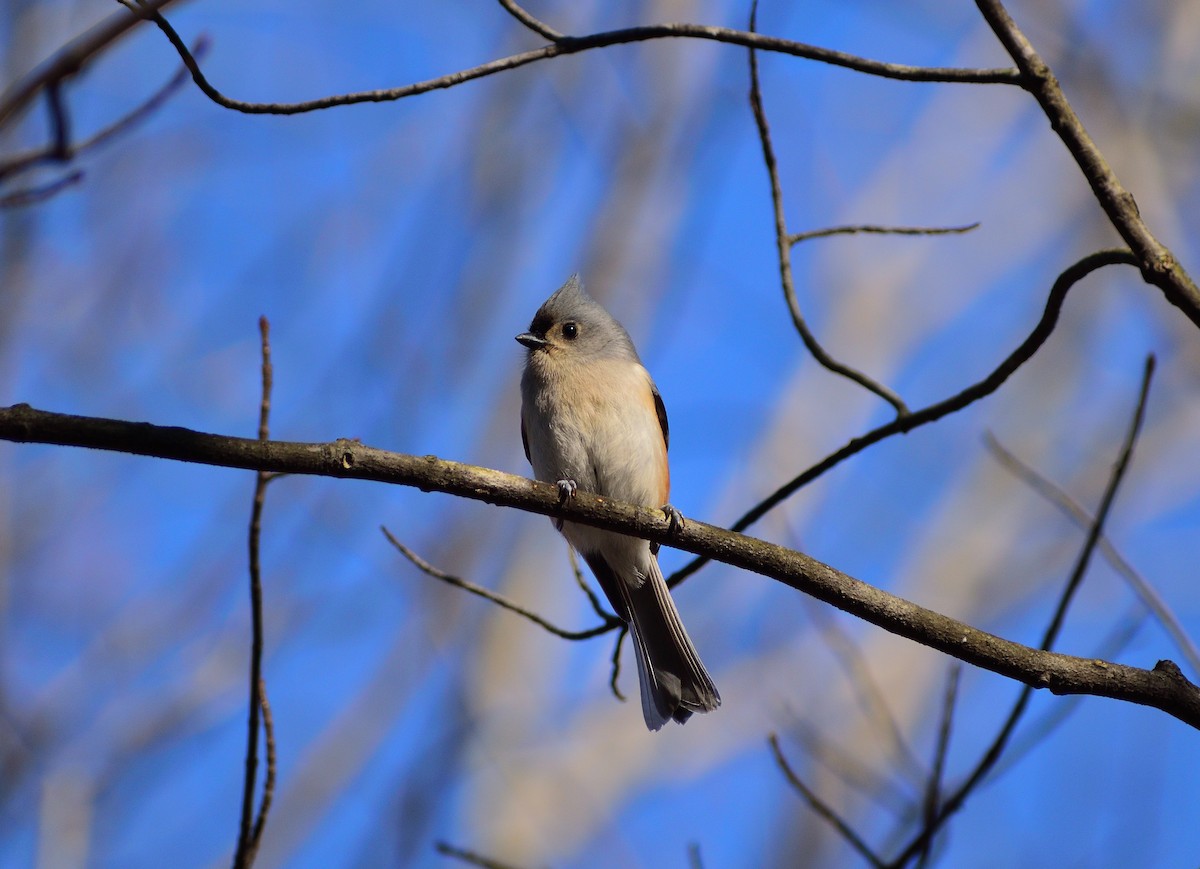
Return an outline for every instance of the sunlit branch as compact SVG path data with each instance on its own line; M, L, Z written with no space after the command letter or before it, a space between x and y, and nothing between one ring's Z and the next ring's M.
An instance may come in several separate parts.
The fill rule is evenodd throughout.
M84 447L234 468L370 480L437 491L619 532L697 554L771 578L883 628L977 666L1059 694L1093 694L1159 708L1191 726L1200 728L1200 690L1186 679L1175 664L1163 660L1150 670L1034 649L988 633L874 587L796 551L688 518L683 529L674 528L661 509L633 506L579 491L574 499L562 503L556 486L492 470L426 456L391 453L346 439L321 444L280 442L207 434L181 428L52 413L22 404L0 409L0 439Z

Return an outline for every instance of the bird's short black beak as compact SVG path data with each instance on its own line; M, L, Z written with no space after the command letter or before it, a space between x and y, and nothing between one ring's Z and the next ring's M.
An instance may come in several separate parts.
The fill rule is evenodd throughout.
M515 336L515 340L530 350L536 350L544 346L548 343L545 338L541 338L531 333L523 333Z

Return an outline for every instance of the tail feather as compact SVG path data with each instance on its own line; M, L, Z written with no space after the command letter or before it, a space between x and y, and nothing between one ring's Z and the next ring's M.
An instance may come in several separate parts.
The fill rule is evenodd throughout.
M643 713L648 728L654 732L673 719L683 724L693 713L715 710L720 704L720 697L684 627L656 559L651 555L649 575L637 585L618 579L603 559L595 556L586 558L619 616L628 623L637 661Z

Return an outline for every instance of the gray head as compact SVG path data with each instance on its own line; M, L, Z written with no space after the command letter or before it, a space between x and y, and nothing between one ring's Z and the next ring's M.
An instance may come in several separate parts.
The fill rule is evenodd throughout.
M554 357L561 353L568 358L621 358L639 361L637 353L627 332L611 315L585 292L577 275L572 275L567 282L545 301L535 315L527 332L516 336L516 340L529 349L530 355L542 351Z

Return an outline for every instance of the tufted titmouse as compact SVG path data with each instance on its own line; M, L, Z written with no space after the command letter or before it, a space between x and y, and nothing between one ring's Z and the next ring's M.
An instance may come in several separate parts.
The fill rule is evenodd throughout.
M538 479L556 483L564 500L573 495L577 487L595 494L640 505L662 505L674 523L682 518L669 504L668 426L664 403L624 328L584 292L577 276L573 276L540 306L527 332L515 337L528 351L522 382L521 434L526 455ZM617 615L629 626L636 653L644 718L650 730L659 730L671 717L682 724L695 712L708 712L720 706L720 697L684 628L658 565L657 548L646 541L570 522L556 522L558 528L589 565Z

